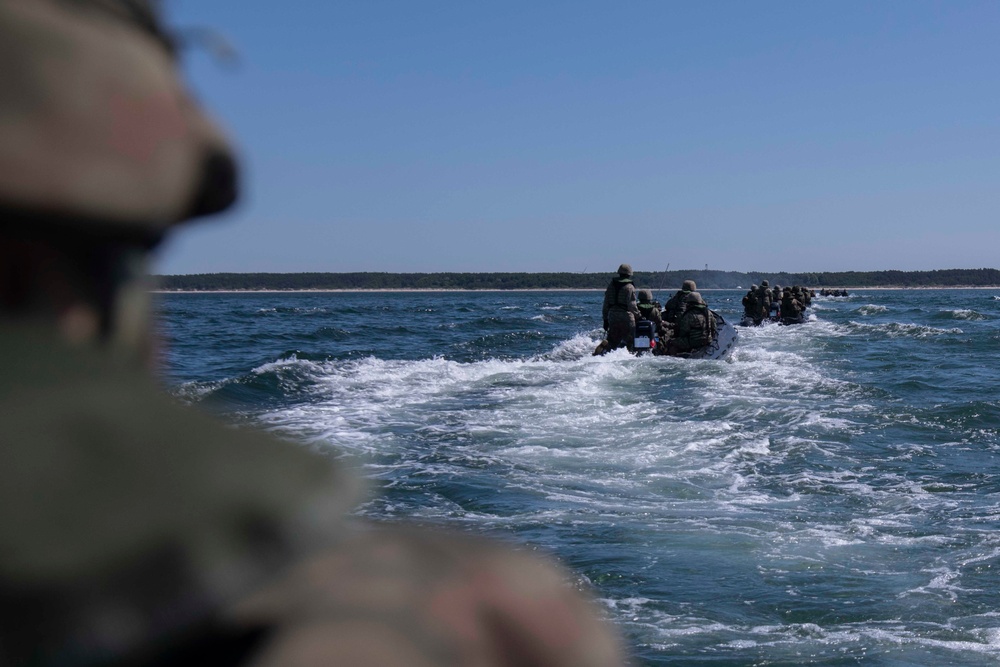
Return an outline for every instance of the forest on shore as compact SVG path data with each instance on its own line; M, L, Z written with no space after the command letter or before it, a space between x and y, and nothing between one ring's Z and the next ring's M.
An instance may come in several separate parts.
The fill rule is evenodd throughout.
M604 289L614 273L510 273L494 272L472 273L443 272L437 273L405 273L371 272L337 273L312 272L308 273L219 273L154 276L156 289L170 291L337 290L402 290L421 289L454 290L598 289ZM1000 269L952 269L928 271L818 272L813 273L765 272L737 272L713 270L636 271L632 279L639 288L676 289L684 279L694 279L700 289L730 289L747 288L766 279L773 285L799 285L814 288L847 288L870 287L890 288L979 287L1000 286Z

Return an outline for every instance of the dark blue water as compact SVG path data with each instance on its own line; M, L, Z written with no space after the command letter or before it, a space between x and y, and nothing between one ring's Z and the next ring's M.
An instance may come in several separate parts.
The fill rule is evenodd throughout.
M373 488L358 513L378 517L410 517L508 537L554 553L595 590L625 634L639 663L653 665L996 665L1000 655L1000 290L854 291L849 298L817 298L803 326L745 329L730 362L590 354L599 337L601 292L162 294L167 379L176 394L241 423L253 423L336 457L345 453ZM742 291L703 292L712 307L738 321Z

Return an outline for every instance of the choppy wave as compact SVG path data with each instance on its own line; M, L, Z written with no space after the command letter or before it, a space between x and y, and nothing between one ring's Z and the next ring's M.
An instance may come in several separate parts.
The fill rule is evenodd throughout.
M949 319L973 321L982 321L992 319L988 315L969 309L953 309L943 311L937 315L937 319Z
M892 322L877 324L869 324L852 321L848 323L858 332L868 332L891 338L905 337L918 338L925 338L937 336L962 334L963 330L958 327L944 328L926 325L902 322Z
M313 307L305 308L276 306L257 308L256 313L264 315L276 314L277 315L317 315L328 314L331 310L321 307Z
M204 314L178 294L184 329L164 328L175 350L175 393L185 401L204 403L336 456L348 454L377 491L358 508L358 514L382 518L408 517L507 535L558 555L593 588L643 664L994 664L1000 656L1000 618L994 600L1000 577L1000 403L994 393L1000 379L992 312L979 301L978 317L964 317L949 306L973 296L885 291L850 299L828 299L803 326L745 328L730 363L630 356L624 351L592 358L600 330L599 296L569 293L541 301L537 295L462 294L462 303L450 311L439 296L406 295L392 311L367 311L358 296L293 297L279 316L256 314L253 298L220 300ZM713 294L712 302L735 309L739 301Z

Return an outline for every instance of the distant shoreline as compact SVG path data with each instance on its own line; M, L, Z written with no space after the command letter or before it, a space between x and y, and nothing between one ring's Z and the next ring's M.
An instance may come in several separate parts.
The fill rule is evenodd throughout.
M419 293L423 292L430 293L444 292L455 293L480 292L601 292L605 289L591 288L538 288L504 289L492 288L484 289L446 288L336 288L324 289L271 289L221 290L208 289L202 290L175 290L155 289L149 290L153 293L162 294L236 293L240 294L269 293Z
M181 290L155 288L149 291L155 294L258 294L281 293L446 293L491 292L509 293L518 292L603 292L605 288L536 288L502 289L495 288L483 289L448 288L390 288L378 289L374 288L302 289L249 289L243 290L229 289ZM848 287L826 288L831 289L853 291L861 290L870 291L965 290L1000 290L1000 284L989 286L930 286L908 287ZM697 291L704 292L734 291L749 288L738 287L734 288L704 288ZM675 292L678 288L663 289L644 287L655 292ZM818 294L823 288L810 288Z
M398 292L527 291L604 291L612 275L608 273L522 273L500 272L460 273L450 272L418 273L358 272L352 273L308 272L304 273L219 273L151 276L150 288L167 292L198 292L202 291L237 292L249 291L270 292L361 292L384 293ZM735 289L746 289L767 280L773 285L797 285L814 289L929 288L1000 287L1000 269L951 269L916 272L895 271L794 273L778 272L730 272L705 269L656 272L635 271L631 279L637 288L674 292L687 280L695 280L701 291Z

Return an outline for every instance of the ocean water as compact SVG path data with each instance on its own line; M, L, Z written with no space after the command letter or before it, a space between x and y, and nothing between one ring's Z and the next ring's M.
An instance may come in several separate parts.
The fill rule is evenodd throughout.
M273 430L303 446L345 457L373 487L357 512L374 518L413 518L507 538L554 554L594 590L609 616L622 630L639 665L997 665L1000 654L1000 290L858 290L845 297L816 297L805 325L744 329L729 361L695 361L614 353L598 359L589 355L599 338L601 292L549 292L161 294L166 380L177 397L221 413L228 420ZM743 290L703 292L711 307L738 322Z

